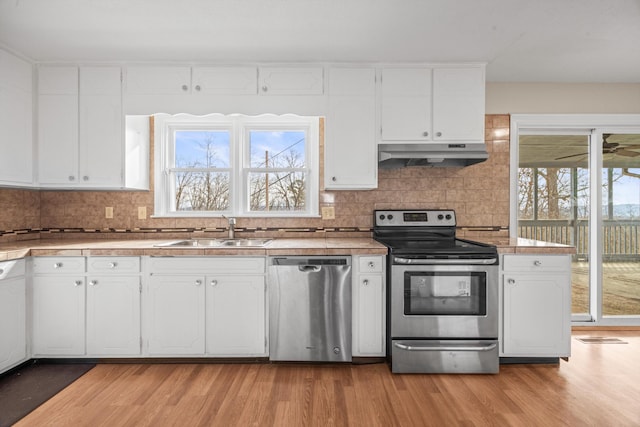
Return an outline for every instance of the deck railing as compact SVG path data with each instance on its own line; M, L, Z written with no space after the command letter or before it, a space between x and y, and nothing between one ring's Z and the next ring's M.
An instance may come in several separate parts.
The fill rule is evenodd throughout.
M587 259L589 251L589 241L588 222L584 220L519 220L518 225L518 237L576 246L576 259ZM603 220L603 259L609 261L639 260L640 252L640 221L634 220Z

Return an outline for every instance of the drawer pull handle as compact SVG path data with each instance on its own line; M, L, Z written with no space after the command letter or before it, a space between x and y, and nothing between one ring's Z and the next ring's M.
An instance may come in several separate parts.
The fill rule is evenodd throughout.
M533 262L534 266L541 266L542 264L542 262L538 260L536 260Z
M63 263L59 262L55 263L54 262L53 268L56 269L61 268L63 267Z
M112 269L116 268L117 264L116 262L110 262L109 264L109 268Z

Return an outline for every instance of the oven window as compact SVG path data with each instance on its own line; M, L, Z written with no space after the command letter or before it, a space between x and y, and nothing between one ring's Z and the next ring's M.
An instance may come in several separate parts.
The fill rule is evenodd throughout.
M405 272L404 279L404 315L472 315L481 316L486 315L486 305L487 282L485 272Z

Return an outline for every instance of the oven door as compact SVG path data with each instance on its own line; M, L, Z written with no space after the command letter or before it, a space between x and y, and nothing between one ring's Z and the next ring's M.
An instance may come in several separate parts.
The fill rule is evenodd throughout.
M394 263L391 267L391 338L427 339L455 339L498 338L498 265L474 265L470 264L454 265L398 265Z

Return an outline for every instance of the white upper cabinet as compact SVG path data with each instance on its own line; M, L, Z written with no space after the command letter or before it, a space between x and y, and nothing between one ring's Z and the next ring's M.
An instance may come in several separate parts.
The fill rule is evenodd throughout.
M377 150L375 134L375 70L371 68L330 68L328 76L329 90L328 103L328 110L325 125L326 132L325 143L325 164L324 177L326 189L371 189L377 187Z
M33 120L32 85L32 66L27 62L0 49L0 150L2 154L0 158L0 182L9 185L28 186L33 183L33 147L32 126Z
M253 95L257 94L257 67L194 67L192 70L192 92L197 93L209 94L230 95L236 94L241 95Z
M78 67L45 67L38 68L38 180L41 185L66 186L72 186L78 182Z
M41 187L111 189L125 187L124 174L125 156L121 85L121 69L117 67L102 66L90 67L73 67L41 66L38 70L38 182Z
M426 68L386 68L382 70L380 122L381 126L380 139L385 142L411 142L430 141L437 142L460 141L484 141L485 78L484 66L471 66Z
M259 70L259 85L260 93L266 95L322 95L324 90L323 77L323 67L261 67Z
M136 95L162 95L173 94L173 95L190 93L191 89L191 68L187 66L167 66L163 67L155 66L150 67L146 66L133 66L126 69L126 90L127 94Z

